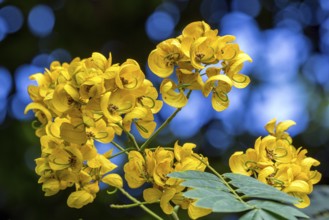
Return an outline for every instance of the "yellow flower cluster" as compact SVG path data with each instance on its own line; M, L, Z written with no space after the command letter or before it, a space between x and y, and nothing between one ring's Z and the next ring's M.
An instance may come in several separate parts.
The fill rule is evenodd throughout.
M230 35L218 36L218 30L212 30L209 25L202 21L189 23L184 29L181 35L176 38L168 39L158 44L155 50L151 52L148 58L148 63L151 70L160 77L165 78L162 82L160 88L160 93L162 94L164 102L174 107L180 108L186 105L188 101L184 89L197 90L201 90L204 96L207 97L212 93L212 107L217 111L224 111L229 105L228 94L233 86L240 88L245 88L250 82L249 77L240 73L245 61L253 61L247 54L240 50L238 44L234 43L235 37ZM177 77L178 83L169 78L175 70Z
M193 170L204 171L208 162L207 158L201 156L193 152L193 148L195 148L195 144L189 143L185 143L182 147L176 142L173 150L168 150L162 147L159 147L154 150L146 149L144 155L137 151L130 151L128 157L129 161L124 166L125 178L130 188L139 188L145 183L149 183L153 185L151 188L148 188L143 191L143 196L145 201L151 203L160 201L160 206L165 214L171 214L174 210L174 209L171 203L178 205L183 209L187 209L189 216L193 219L195 219L211 213L211 210L194 206L194 201L183 196L183 192L186 187L179 185L182 181L174 178L167 177L168 173L180 171Z
M111 155L111 151L104 154L99 154L94 145L94 141L108 143L112 141L115 135L119 135L124 131L129 131L134 123L141 135L146 138L150 136L156 127L153 115L161 109L162 101L157 100L158 94L150 81L146 79L137 62L129 59L121 65L112 63L111 54L108 59L98 53L93 53L91 57L83 60L76 58L70 63L53 62L50 67L44 74L40 73L32 75L31 79L36 80L38 85L29 87L28 90L33 102L26 107L25 112L33 110L41 125L36 129L36 135L40 137L42 156L36 160L36 172L40 177L39 181L46 196L54 195L60 190L75 185L76 191L71 194L68 199L68 206L78 208L93 201L99 189L98 185L99 181L117 187L122 187L122 178L116 174L107 174L117 166L108 159Z
M274 119L269 121L265 127L269 134L269 135L263 138L260 137L256 140L254 148L250 148L244 153L240 151L233 154L229 160L229 165L232 172L252 176L263 182L291 195L296 197L299 199L299 203L294 205L300 208L304 208L310 205L310 200L308 196L313 190L313 185L319 182L322 174L315 170L311 170L311 166L317 166L321 163L314 158L306 156L307 150L300 147L297 150L292 144L292 137L285 131L290 127L296 123L290 120L276 124L276 120Z

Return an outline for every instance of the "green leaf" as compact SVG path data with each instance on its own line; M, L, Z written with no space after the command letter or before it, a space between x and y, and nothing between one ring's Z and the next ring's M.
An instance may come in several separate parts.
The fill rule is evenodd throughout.
M265 184L251 177L238 174L229 173L223 174L223 178L209 173L198 171L184 171L180 172L175 172L168 175L170 177L186 180L180 184L189 188L183 195L188 198L196 200L195 206L212 209L213 212L224 213L249 211L240 218L243 220L251 219L262 220L297 220L297 217L308 218L305 214L285 203L296 203L297 199L282 192L271 186Z
M236 199L232 197L222 198L224 197L218 196L212 196L214 197L203 198L199 200L194 204L198 206L210 208L215 212L225 213L234 212L240 212L248 210L254 208L252 207L247 205Z
M222 190L227 191L229 191L225 185L221 182L218 181L218 177L217 180L201 179L195 179L187 180L181 184L183 186L187 186L193 188L209 188Z
M231 197L234 196L230 193L223 191L221 191L217 189L202 188L198 188L196 189L188 190L188 191L184 193L184 196L195 199L200 198L206 197L219 196L223 198Z
M299 217L308 218L308 216L304 214L304 213L293 207L278 203L271 201L251 200L252 201L248 201L247 203L256 207L262 209L269 211L278 215L285 219L297 220L296 216L297 217Z
M170 173L167 175L170 177L179 178L177 179L191 180L195 180L199 179L202 180L206 180L218 182L218 180L219 180L217 176L210 173L198 171L191 170L187 170L187 171L176 172Z
M223 176L230 179L229 183L238 188L236 191L245 195L244 198L258 198L276 200L276 201L289 203L291 204L298 203L298 199L285 193L280 191L273 187L265 184L251 177L239 174L229 173L225 173L227 174L223 174Z

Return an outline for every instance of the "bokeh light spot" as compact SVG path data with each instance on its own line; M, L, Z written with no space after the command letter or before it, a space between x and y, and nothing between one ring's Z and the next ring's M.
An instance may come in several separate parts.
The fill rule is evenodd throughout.
M309 117L307 109L307 104L309 97L305 87L302 86L302 83L296 80L293 85L291 82L272 84L268 84L254 88L251 94L251 106L247 110L246 114L249 117L246 117L245 128L247 130L255 135L266 134L264 127L267 122L275 117L279 121L287 120L290 119L295 121L299 126L294 126L288 131L292 136L301 133L307 126L309 121Z
M5 98L1 98L0 96L0 126L3 123L6 117L7 111L7 100L6 96Z
M30 76L33 74L41 72L42 73L44 72L44 68L32 65L28 65L26 64L17 68L15 72L15 76L14 80L15 80L16 93L18 93L22 100L23 98L24 102L28 102L31 100L27 91L28 86L31 85L37 85L37 84L34 80L30 80L29 77Z
M28 18L28 24L31 32L35 35L41 37L43 37L51 33L53 29L55 23L55 19L54 14L51 8L45 5L38 5L34 7L33 7L29 13Z
M53 50L50 54L48 62L49 62L49 64L53 61L59 61L61 63L66 62L70 62L72 58L71 59L71 55L67 50L60 48Z
M215 24L219 24L218 23L221 19L227 12L228 11L228 7L226 1L224 0L203 0L200 7L200 11L202 16L207 22Z
M201 126L205 124L212 118L213 114L213 110L211 107L210 103L207 105L204 104L204 98L202 94L198 93L192 93L188 101L188 103L174 119L171 123L170 126L171 131L177 136L183 138L189 138L193 136L200 130Z
M9 70L3 67L0 67L0 83L1 87L0 92L0 100L7 97L12 88L12 78L10 73Z
M8 32L8 29L6 21L5 22L4 18L0 17L0 42L5 38Z
M40 54L34 57L31 63L36 66L44 68L48 67L50 64L49 59L49 55L44 53L43 53L41 54Z
M34 114L33 111L30 111L26 114L24 114L25 107L26 107L29 102L25 97L21 96L21 94L20 93L16 93L11 97L10 104L9 112L12 117L18 120L30 120L34 118Z
M329 11L329 1L327 0L319 0L320 7L324 10L327 11Z
M171 15L165 12L161 11L155 11L154 13L150 15L146 22L146 32L147 34L150 39L156 41L160 41L170 37L172 34L174 30L175 24L174 20L171 16Z
M226 130L221 124L218 120L213 120L208 127L206 132L205 133L206 138L208 142L212 147L216 148L219 153L224 153L228 147L229 147L232 142L232 136L227 133Z
M259 14L261 7L259 0L247 0L249 1L243 0L233 0L231 5L234 12L235 11L239 11L249 15L253 17L255 17Z
M6 21L7 25L7 31L8 33L12 33L16 32L22 27L23 23L24 20L23 15L20 9L14 6L6 6L1 9L0 10L0 17L1 17Z
M315 83L322 84L320 85L325 85L329 83L329 76L328 72L329 68L329 56L320 54L314 54L307 60L303 68L303 72L306 77L306 78Z
M158 7L157 7L156 11L162 11L167 13L171 15L171 16L174 21L175 25L177 24L180 18L180 13L179 9L176 4L175 4L171 2L164 2Z

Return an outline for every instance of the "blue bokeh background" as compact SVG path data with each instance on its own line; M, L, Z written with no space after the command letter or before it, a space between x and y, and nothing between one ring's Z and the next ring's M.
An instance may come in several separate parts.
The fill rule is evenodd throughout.
M209 99L205 99L200 93L193 93L186 107L159 136L154 145L169 146L179 138L181 144L188 141L197 143L199 152L209 157L217 169L223 172L228 171L228 158L233 152L251 147L258 136L265 135L264 125L271 119L283 120L292 119L298 124L289 131L294 137L294 145L308 147L309 155L321 161L320 171L323 175L322 184L329 183L329 1L325 0L231 0L204 0L200 1L184 0L133 0L110 1L94 0L84 1L72 0L36 1L0 0L0 170L1 174L0 187L0 219L47 219L54 219L62 216L58 214L52 215L48 212L63 213L71 218L89 218L99 211L99 219L111 216L127 216L127 220L133 216L129 211L108 210L108 204L114 200L120 202L123 198L109 198L105 195L100 195L96 202L83 210L72 210L66 207L65 201L69 192L64 192L51 198L44 198L34 172L34 159L40 155L39 143L31 126L33 113L23 114L25 106L31 101L27 93L27 86L36 83L27 79L31 74L44 71L54 59L65 63L76 57L88 57L95 50L106 55L111 51L114 62L122 63L128 58L136 59L141 65L148 78L158 85L162 81L148 70L146 61L149 52L162 40L179 35L183 27L192 21L204 20L219 31L220 35L235 35L241 48L253 58L253 62L246 64L242 72L250 76L252 82L245 90L233 89L229 95L231 103L228 109L221 113L213 112ZM170 107L165 107L156 117L158 125L175 110ZM104 152L113 146L98 143L99 151ZM116 164L122 164L126 157L118 157ZM140 217L144 214L136 210L135 214ZM222 219L230 219L229 215Z

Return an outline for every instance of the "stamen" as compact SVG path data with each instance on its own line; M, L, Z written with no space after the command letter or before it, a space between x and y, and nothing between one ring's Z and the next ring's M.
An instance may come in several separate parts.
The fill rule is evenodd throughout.
M136 122L134 122L139 129L146 133L150 132L144 127L140 125Z

